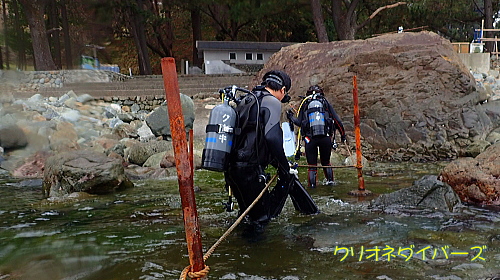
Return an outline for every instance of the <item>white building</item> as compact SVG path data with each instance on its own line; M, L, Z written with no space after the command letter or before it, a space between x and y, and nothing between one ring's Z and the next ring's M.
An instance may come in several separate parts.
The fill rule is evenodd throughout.
M199 57L204 59L204 66L205 74L217 74L234 73L255 72L261 69L271 56L282 48L294 44L290 42L260 42L238 41L197 41L196 45Z

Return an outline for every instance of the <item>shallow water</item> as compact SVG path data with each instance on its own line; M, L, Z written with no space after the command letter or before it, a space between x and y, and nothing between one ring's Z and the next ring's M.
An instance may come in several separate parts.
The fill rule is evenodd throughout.
M465 206L456 214L411 209L389 213L373 212L368 206L372 197L352 197L347 192L358 189L357 176L355 169L335 169L337 186L322 186L308 190L322 211L313 217L297 214L289 200L280 216L269 224L260 240L250 240L241 236L242 230L239 226L215 251L206 263L211 267L209 279L474 279L492 279L500 276L500 214L499 210ZM20 181L0 176L0 279L85 279L178 279L183 268L189 264L187 253L177 178L158 181L138 181L135 188L106 196L92 196L60 202L43 200L39 182ZM195 186L201 188L196 197L204 251L208 250L236 219L237 211L226 212L222 205L227 199L221 174L198 169L195 173ZM365 188L376 194L388 193L411 185L413 181L427 174L437 174L443 164L388 164L376 163L364 170ZM305 170L301 170L300 177L305 179Z

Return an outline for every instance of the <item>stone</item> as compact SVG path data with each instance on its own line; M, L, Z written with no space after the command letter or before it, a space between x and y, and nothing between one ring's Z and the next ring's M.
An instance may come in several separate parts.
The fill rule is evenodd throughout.
M500 205L500 141L490 146L483 152L474 158L470 157L460 158L449 163L440 173L440 180L450 185L459 196L463 202L479 205Z
M142 126L137 129L137 133L141 142L147 142L155 138L155 136L151 129L147 124L146 122L143 122Z
M461 203L458 196L449 185L438 180L437 176L431 175L427 175L416 181L414 183L411 187L402 189L388 194L383 194L374 199L370 203L371 207L384 209L390 207L412 207L422 209L446 211L447 212L454 212Z
M74 127L74 125L68 122L58 122L56 126L56 130L51 134L49 138L51 151L52 150L56 152L60 152L70 150L74 150L79 148L77 142L79 138L77 133Z
M11 125L13 126L1 127L0 128L0 147L2 147L7 150L10 149L16 149L25 147L28 144L26 136L24 132L20 127L16 125Z
M46 161L43 180L43 192L46 197L58 197L70 194L76 192L85 192L91 194L105 194L131 187L133 187L133 183L128 178L125 174L123 165L119 159L108 157L106 155L87 150L79 150L60 153L50 157Z
M166 151L151 155L142 166L145 167L150 167L159 168L164 167L159 165L161 164L160 163L168 152ZM163 166L165 167L171 167L176 165L169 165L171 166Z
M141 166L145 163L148 158L155 154L162 152L173 150L172 143L168 141L163 140L159 141L150 141L144 143L140 142L132 146L128 152L125 159L129 162Z
M167 105L163 105L156 108L146 117L146 121L148 125L151 129L155 136L162 136L167 137L171 135L170 127L170 123ZM189 97L181 93L180 97L186 132L193 128L193 124L195 119L194 108L194 104L193 100Z
M45 163L48 157L52 156L52 152L41 151L37 151L36 153L26 159L22 165L14 169L11 173L13 177L24 178L43 178L43 171L45 167Z
M79 96L75 99L79 102L84 103L91 101L95 99L94 97L88 94L83 94Z

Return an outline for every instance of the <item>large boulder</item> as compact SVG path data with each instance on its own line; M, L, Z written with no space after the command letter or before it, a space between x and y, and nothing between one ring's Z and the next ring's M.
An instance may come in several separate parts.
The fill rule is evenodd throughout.
M169 118L168 109L166 104L165 104L154 109L146 118L146 123L151 129L155 136L163 136L164 139L168 139L171 135L170 125ZM193 100L188 96L180 93L180 98L182 109L184 121L185 128L186 132L193 128L193 124L195 119L195 115L194 112L195 108Z
M290 74L292 81L292 105L298 106L300 101L299 95L304 95L309 85L318 84L324 88L326 96L342 119L350 141L354 141L353 108L353 77L356 76L358 91L361 120L361 132L364 155L369 159L424 161L428 160L451 159L465 155L467 147L477 141L485 140L494 129L500 126L500 104L498 100L485 103L476 89L476 81L452 47L449 41L432 32L391 34L364 40L340 41L325 43L309 43L296 44L283 48L272 56L253 81L254 85L259 83L264 73L272 69L283 70Z
M121 160L114 158L108 157L101 153L97 153L89 150L77 150L60 153L48 158L45 164L43 183L43 187L44 195L48 197L58 197L70 194L74 192L84 192L92 194L105 194L133 186L133 183L126 177Z
M27 138L24 132L19 126L15 125L11 125L4 127L0 127L0 147L2 147L7 150L12 149L16 149L25 147L28 143Z
M457 159L448 164L441 172L440 179L450 185L460 197L461 200L467 203L482 205L500 205L500 142L490 146L482 153L475 158L469 157Z

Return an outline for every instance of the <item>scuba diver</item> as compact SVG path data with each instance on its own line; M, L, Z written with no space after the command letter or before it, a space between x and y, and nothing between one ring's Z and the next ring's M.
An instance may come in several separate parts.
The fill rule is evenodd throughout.
M202 168L214 171L223 171L226 183L226 188L230 194L225 210L232 211L232 195L236 198L241 215L248 208L266 187L270 179L270 175L265 170L271 164L277 171L278 182L271 191L266 190L258 201L249 211L246 217L248 227L246 231L250 237L262 233L269 220L280 214L288 196L290 196L295 209L304 214L317 214L319 210L307 191L301 184L298 178L296 166L288 161L283 146L283 133L280 123L282 104L287 102L291 99L287 93L291 86L291 79L285 72L275 70L267 72L263 77L262 83L251 91L234 86L219 90L223 102L212 109L206 130L207 134L202 157ZM241 91L245 93L237 97L237 91Z
M317 185L317 170L318 156L318 149L320 156L320 161L322 166L330 166L331 149L336 149L337 145L335 141L335 131L339 130L342 144L346 142L346 137L344 127L340 118L331 105L324 96L323 89L318 85L313 85L307 91L306 96L302 101L297 113L297 117L295 117L292 109L287 110L287 117L290 122L300 127L300 133L305 144L305 149L306 159L309 166L308 171L308 186L314 189ZM324 173L327 185L335 185L333 168L323 168Z
M278 178L276 187L270 192L266 192L248 214L249 222L253 231L262 232L269 220L280 213L289 191L292 180L291 168L283 150L283 133L280 125L281 109L281 104L289 101L291 97L287 94L291 86L291 79L285 72L274 70L266 73L262 79L262 84L254 88L241 102L251 103L253 99L257 98L256 106L237 106L236 110L238 114L241 131L235 138L229 161L228 169L225 173L225 178L233 193L238 203L240 211L243 212L255 199L265 187L268 177L264 172L269 163L277 168Z

